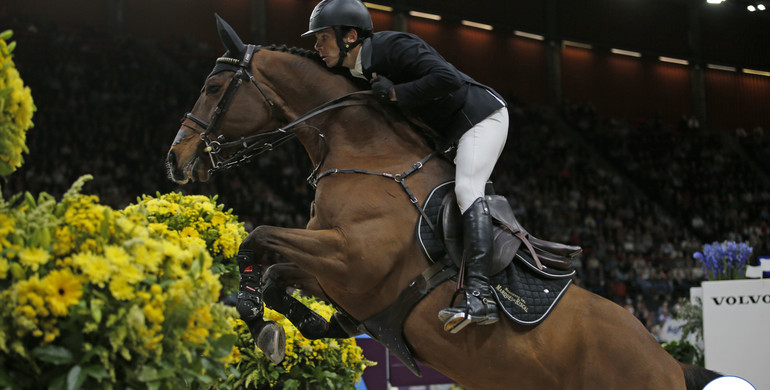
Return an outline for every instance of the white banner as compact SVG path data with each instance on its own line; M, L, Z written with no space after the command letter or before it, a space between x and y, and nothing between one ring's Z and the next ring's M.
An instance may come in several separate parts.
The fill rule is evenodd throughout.
M770 359L770 279L755 280L709 281L702 283L705 359L706 368L728 375L738 376L747 380L758 389L770 389L770 370L768 366Z

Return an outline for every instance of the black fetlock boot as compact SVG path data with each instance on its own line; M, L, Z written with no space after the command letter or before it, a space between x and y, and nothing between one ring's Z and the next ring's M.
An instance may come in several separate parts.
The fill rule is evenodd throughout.
M264 321L263 317L264 311L262 300L262 291L261 287L262 267L254 258L255 252L247 249L241 249L237 255L237 259L240 272L240 279L239 290L237 294L236 308L241 318L247 325L256 344L271 361L277 364L282 361L285 355L285 330L273 321Z
M450 303L451 307L439 311L439 318L444 324L444 330L453 333L457 333L470 323L485 325L494 323L498 321L497 306L492 294L489 282L489 276L493 251L493 228L488 205L484 198L478 198L463 215L463 223L464 245L463 257L465 265L464 289L457 292ZM461 298L457 304L453 304L459 293Z

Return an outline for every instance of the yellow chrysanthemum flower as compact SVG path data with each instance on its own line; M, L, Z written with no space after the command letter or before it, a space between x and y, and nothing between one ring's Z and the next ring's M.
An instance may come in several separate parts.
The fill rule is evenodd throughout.
M147 320L153 323L162 323L165 318L163 312L163 308L161 303L152 304L148 303L143 307L143 311L145 316Z
M77 304L82 295L82 284L77 276L72 273L68 268L63 270L55 270L42 279L42 283L45 285L48 294L46 296L49 309L53 315L61 317L67 315L70 307Z
M9 236L14 233L15 229L15 222L12 216L5 214L0 214L0 248L7 248L11 247L11 243L7 240Z
M18 253L20 263L28 267L33 271L37 271L40 266L46 264L50 258L50 254L46 251L40 248L25 248Z
M69 253L74 249L75 245L75 239L70 230L67 226L60 226L56 228L54 235L55 237L53 248L54 255L63 255Z
M89 252L81 253L83 252L72 255L72 264L83 273L90 282L102 287L108 282L112 274L112 268L110 262L104 256L98 255Z
M130 266L132 262L132 260L128 253L120 246L112 245L105 245L104 248L104 257L107 258L111 265L113 267L118 270L123 270Z
M109 284L109 289L113 297L119 300L127 301L133 299L135 295L135 292L133 286L129 284L127 280L123 278L115 277Z

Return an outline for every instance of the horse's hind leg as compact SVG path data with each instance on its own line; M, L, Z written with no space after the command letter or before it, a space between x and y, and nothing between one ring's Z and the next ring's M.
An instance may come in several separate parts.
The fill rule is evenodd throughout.
M263 284L264 301L266 305L282 314L294 324L304 337L311 340L323 338L347 338L355 336L357 333L341 313L335 313L329 321L303 304L287 293L287 287L293 287L309 293L319 299L323 299L325 295L314 277L294 264L288 263L274 265L268 268L262 280Z

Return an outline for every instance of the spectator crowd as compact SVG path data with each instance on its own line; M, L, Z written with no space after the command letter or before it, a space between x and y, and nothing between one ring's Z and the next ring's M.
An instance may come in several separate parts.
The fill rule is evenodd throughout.
M689 289L701 283L705 275L692 256L705 243L727 240L748 241L757 255L770 256L770 189L767 159L770 154L770 138L761 131L731 132L705 129L691 120L669 123L652 115L650 120L606 117L588 105L565 104L560 110L517 103L511 98L511 129L505 150L492 177L497 193L507 196L521 222L534 236L583 246L583 255L575 261L577 284L628 308L652 331L677 312L689 295ZM23 191L47 192L59 198L81 174L95 176L84 191L100 196L102 203L121 209L141 195L176 191L219 196L218 201L237 214L249 230L259 224L300 227L307 222L313 190L304 180L312 168L300 144L286 144L246 165L214 176L210 182L176 185L166 177L164 161L182 114L191 107L218 53L198 46L141 41L131 37L98 34L79 28L6 20L2 24L14 30L17 43L14 60L26 84L31 87L37 110L33 118L35 125L28 133L29 153L22 168L2 183L3 196Z

